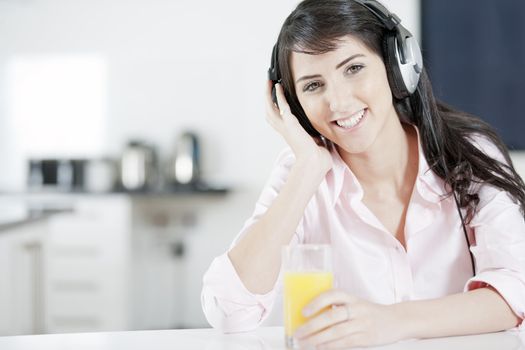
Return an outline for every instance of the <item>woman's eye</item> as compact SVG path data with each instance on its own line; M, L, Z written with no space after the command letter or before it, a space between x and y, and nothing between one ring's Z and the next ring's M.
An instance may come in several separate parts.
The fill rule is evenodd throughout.
M348 67L346 71L348 73L355 74L359 72L365 66L358 64L353 64Z
M303 92L312 92L319 88L322 85L318 82L313 82L306 84L303 88Z

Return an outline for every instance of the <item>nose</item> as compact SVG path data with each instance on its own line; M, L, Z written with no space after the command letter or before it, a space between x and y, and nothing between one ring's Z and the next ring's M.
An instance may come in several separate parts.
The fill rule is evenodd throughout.
M346 86L343 88L337 88L335 87L329 90L327 94L327 97L330 109L334 113L345 112L349 111L350 106L352 102L352 93L350 89Z

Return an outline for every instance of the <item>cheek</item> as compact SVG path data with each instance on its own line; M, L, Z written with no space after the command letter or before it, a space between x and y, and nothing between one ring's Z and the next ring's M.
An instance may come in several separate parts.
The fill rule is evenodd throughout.
M388 104L392 104L392 94L386 73L385 69L376 71L378 72L370 79L368 79L369 84L367 84L367 94L374 97L375 101L379 104L384 104L384 108L388 108Z
M354 89L356 94L363 98L366 97L369 103L372 99L372 101L377 100L378 97L383 95L385 90L389 89L388 83L383 75L376 72L372 70L369 70L366 75L362 75L360 78L355 84L358 88Z

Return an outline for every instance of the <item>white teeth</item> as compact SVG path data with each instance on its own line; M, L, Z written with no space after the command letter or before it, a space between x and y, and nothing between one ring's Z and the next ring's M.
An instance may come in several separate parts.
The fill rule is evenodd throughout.
M339 120L338 119L336 123L341 127L346 128L350 128L356 125L361 120L363 116L365 111L361 110L348 118Z

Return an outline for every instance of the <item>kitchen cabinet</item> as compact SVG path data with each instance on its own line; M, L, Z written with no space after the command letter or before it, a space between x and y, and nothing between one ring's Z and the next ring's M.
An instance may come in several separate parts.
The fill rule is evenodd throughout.
M12 272L10 276L19 276L16 284L7 281L4 264L0 261L0 284L6 287L0 288L0 306L3 308L10 304L6 295L17 295L24 300L13 304L11 309L19 313L17 331L8 325L13 324L12 319L0 318L0 334L54 333L202 327L207 325L200 307L200 293L203 274L213 257L224 249L240 223L228 218L229 207L221 205L225 196L214 194L145 195L141 194L26 194L26 200L30 206L71 208L71 210L53 215L31 230L27 225L27 234L11 231L0 238L13 237L10 244L0 243L0 259L10 256L16 257L18 272ZM225 230L221 222L231 223L232 227L222 242L216 232Z
M129 299L127 295L130 270L130 234L131 230L130 203L124 196L75 196L71 202L73 212L55 215L48 220L48 225L45 293L46 311L45 321L46 331L51 333L84 331L121 330L128 328L128 313Z
M202 276L214 256L218 254L227 247L227 243L240 224L237 220L231 220L224 214L232 210L223 204L225 199L221 196L184 194L174 198L168 196L154 197L134 197L133 202L133 252L134 288L133 329L152 329L206 327L207 323L202 312L200 304L200 294L202 286ZM229 233L221 242L221 231ZM233 229L225 229L224 223L233 225Z
M44 318L44 273L45 269L44 254L44 239L47 228L44 221L36 221L14 226L7 231L0 231L0 335L9 335L41 333L45 331Z

